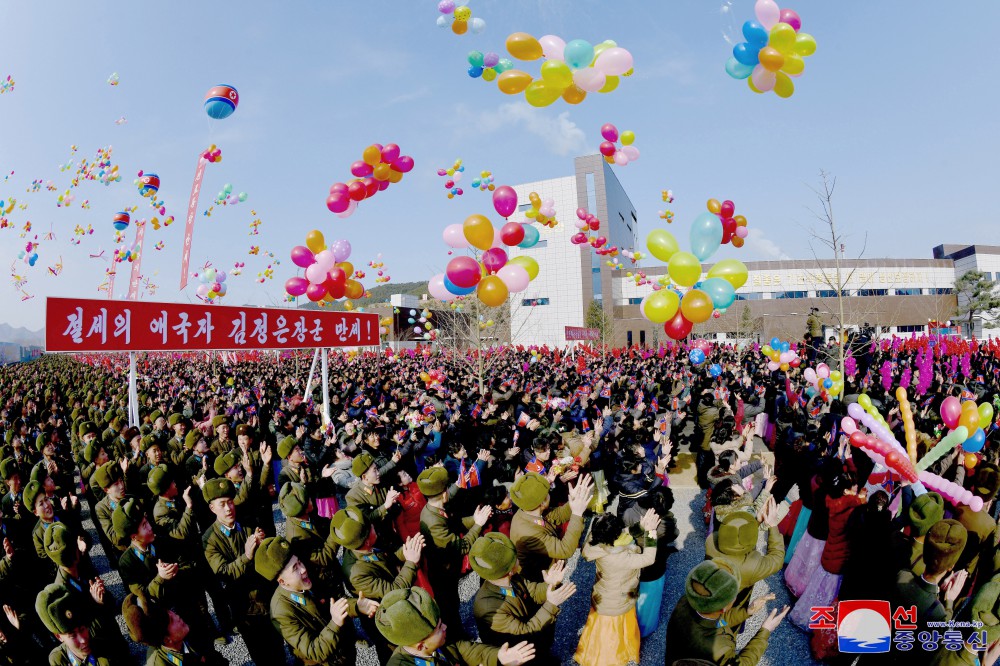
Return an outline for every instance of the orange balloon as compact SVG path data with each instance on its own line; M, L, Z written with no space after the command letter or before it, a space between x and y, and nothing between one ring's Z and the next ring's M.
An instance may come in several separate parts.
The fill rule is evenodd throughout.
M737 248L742 248L746 239L736 236L734 236L731 240L732 245Z
M388 177L389 183L396 183L400 182L403 177L403 173L394 169L390 168Z
M363 159L365 163L373 167L377 165L381 162L381 150L375 145L369 145L363 152Z
M345 281L345 296L350 299L357 299L362 297L365 291L363 285L355 280L349 279Z
M681 310L685 319L695 324L707 321L711 316L714 307L710 297L703 291L696 289L690 289L684 296L681 303Z
M967 401L962 404L962 412L959 421L959 426L966 426L969 433L974 433L979 427L979 415L977 405L972 401Z
M533 80L530 74L519 70L513 69L504 72L497 77L497 85L500 91L509 95L518 94L524 91Z
M373 170L373 176L376 180L383 181L388 180L391 172L391 166L388 164L383 162L375 166Z
M736 222L737 226L747 226L747 221L745 217L741 215L737 215L732 218Z
M971 469L975 467L978 462L978 456L974 453L965 453L964 458L964 464L967 469Z
M335 264L335 267L343 270L345 274L348 278L354 274L354 268L352 263L346 261Z
M760 50L759 55L759 60L762 67L769 71L776 72L781 69L785 62L785 57L775 48L768 46Z
M506 41L506 47L509 53L514 57L520 60L530 61L540 59L543 55L543 49L540 43L531 34L521 32L510 34Z
M721 204L718 200L714 199L709 199L707 203L707 207L708 211L714 214L719 214L721 211Z
M454 34L461 35L466 33L468 29L468 21L454 20L452 26L452 30Z
M507 287L501 279L494 275L483 277L477 288L477 294L480 300L486 305L490 307L498 307L504 303L507 299L509 292Z
M468 217L463 224L463 232L466 239L470 244L479 249L484 251L490 249L494 241L495 234L494 229L489 219L482 215L475 214Z
M583 90L574 84L567 87L564 91L562 95L563 100L569 104L575 105L581 103L586 97L587 93Z

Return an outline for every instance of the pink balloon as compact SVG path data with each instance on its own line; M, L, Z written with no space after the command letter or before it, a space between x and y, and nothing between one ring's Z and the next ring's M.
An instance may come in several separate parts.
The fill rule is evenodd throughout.
M493 202L496 212L501 216L506 218L513 214L517 209L518 197L516 192L511 186L503 185L496 188L493 194Z
M779 369L780 365L779 363L773 361L769 361L767 365L768 369L773 372Z
M508 262L507 254L502 248L496 247L485 251L481 257L483 266L491 273L496 273Z
M333 251L328 249L322 251L315 255L315 266L321 269L324 274L330 271L338 261Z
M466 248L469 244L465 237L462 224L451 224L446 227L443 232L443 237L444 241L449 247L458 248Z
M455 296L446 289L444 282L444 274L442 273L432 277L428 283L428 290L431 296L439 300L448 301L452 300Z
M317 263L315 263L306 268L305 273L306 279L312 284L322 284L327 279L328 271L330 269L325 269Z
M400 158L400 149L398 145L392 143L385 146L381 151L381 161L390 165Z
M414 165L414 160L409 156L402 156L393 162L392 167L402 173L407 173L413 169Z
M622 151L630 162L639 159L640 154L639 149L632 145L622 147Z
M755 14L757 19L763 26L766 30L770 31L780 20L780 8L774 0L757 0L755 6Z
M855 421L849 417L845 416L841 422L841 428L846 434L850 435L857 431L857 425Z
M494 228L494 239L491 248L499 248L501 249L505 246L501 232L501 228Z
M614 163L620 166L624 166L628 164L629 160L625 153L619 150L615 152L614 157Z
M546 35L538 39L543 51L543 55L546 59L551 60L564 61L564 49L566 44L564 40L557 36L553 35Z
M352 175L359 178L371 175L373 172L373 167L362 160L358 160L351 164L350 170Z
M207 298L209 291L209 285L205 284L199 284L196 290L197 296L203 298Z
M322 284L314 284L309 285L306 292L306 296L310 301L315 302L322 300L327 294L327 288Z
M617 141L619 137L619 133L615 125L608 123L601 126L601 133L603 138L607 141L613 143Z
M589 213L585 208L578 208L576 212L577 217L581 220L587 220Z
M356 201L352 200L348 196L348 204L345 210L337 213L338 217L343 218L349 217L357 210L358 204Z
M592 67L576 70L573 74L573 79L575 84L582 89L588 92L596 92L603 88L606 83L606 76L603 72Z
M781 9L779 16L780 16L779 20L781 23L785 23L789 25L797 32L801 29L801 19L795 10L789 9Z
M387 180L383 181L378 181L378 189L379 191L383 191L387 189L392 184L390 180Z
M304 246L294 246L291 251L291 259L294 264L302 268L306 268L315 263L315 257L311 250Z
M746 227L738 226L735 231L735 235L740 238L746 238L748 235L748 228Z
M942 403L940 409L941 418L949 429L954 429L958 426L960 417L962 412L960 400L953 396L948 396Z
M776 73L765 69L763 66L759 64L755 66L751 75L751 79L755 87L762 92L767 92L772 90L776 83Z
M601 72L607 76L621 76L633 68L633 58L628 50L618 47L612 47L601 52L594 63L593 68Z
M581 232L576 234L571 237L571 243L579 245L584 244L588 242L588 238L586 234Z
M347 210L352 202L345 188L345 192L331 192L327 199L326 204L329 211L338 214Z
M817 380L817 376L815 370L812 368L806 368L803 374L806 381L811 384L815 384Z
M342 182L338 182L331 185L330 190L329 189L330 194L341 193L348 194L349 189L347 184Z
M816 375L821 379L827 379L830 375L830 370L828 366L824 363L820 363L816 369Z
M518 293L524 291L527 287L530 281L530 277L526 269L521 265L508 263L497 272L497 275L506 286L511 293Z
M969 504L970 509L975 512L978 512L982 510L984 503L983 499L979 497L973 497Z
M453 258L447 265L446 275L451 282L456 286L463 288L475 287L479 282L482 276L479 263L471 257L462 256Z

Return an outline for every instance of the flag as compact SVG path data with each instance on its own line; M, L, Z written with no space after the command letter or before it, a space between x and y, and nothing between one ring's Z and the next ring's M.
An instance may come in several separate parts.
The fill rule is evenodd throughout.
M650 404L650 408L654 414L659 413L659 405L658 398L654 396L651 400Z
M471 412L471 419L477 419L482 413L482 407L477 403L473 408Z
M530 420L530 418L527 412L522 412L518 418L517 423L517 427L526 427Z
M581 427L583 431L583 432L587 432L591 430L590 422L588 418L583 418L581 422Z
M600 395L601 398L605 398L610 399L611 395L611 390L609 385L605 385L602 389Z
M365 410L365 414L366 418L373 420L378 420L378 415L377 408L373 407L372 408Z
M818 417L820 413L822 408L822 404L817 403L813 408L809 410L810 416L814 418Z
M434 414L436 411L435 407L429 403L422 408L422 415L428 416Z
M363 403L364 399L364 394L359 393L352 399L351 404L354 407L358 407Z

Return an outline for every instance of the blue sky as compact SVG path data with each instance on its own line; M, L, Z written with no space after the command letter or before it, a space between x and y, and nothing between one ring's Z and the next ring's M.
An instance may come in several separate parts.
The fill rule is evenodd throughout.
M998 243L991 196L997 181L998 94L993 69L1000 4L986 0L925 7L922 3L801 0L793 5L819 46L790 100L755 95L722 69L731 49L725 38L753 15L753 0L618 2L591 0L471 0L472 14L488 22L483 34L458 36L436 27L436 1L274 2L76 3L5 2L0 7L0 79L12 74L17 88L0 97L0 175L0 198L30 205L9 215L13 228L0 229L4 271L24 244L19 229L30 219L33 235L54 231L56 241L41 241L37 266L16 265L34 299L25 302L9 283L0 290L0 321L37 328L44 324L44 295L96 297L106 264L87 255L114 248L111 216L123 206L139 204L139 217L153 213L131 183L138 169L159 173L162 197L177 220L169 229L147 230L143 270L160 288L157 300L192 301L195 287L178 291L183 217L199 152L214 142L223 150L223 162L208 165L200 211L227 182L249 200L197 218L191 265L247 263L243 275L229 278L228 304L280 302L284 280L294 274L288 253L313 228L352 242L356 267L381 255L392 281L422 280L442 269L448 258L440 230L476 211L494 216L488 195L466 187L465 196L448 201L436 170L462 157L470 174L488 168L502 185L571 174L573 156L596 151L603 122L635 131L642 159L616 172L640 213L640 236L656 226L662 188L675 191L673 231L681 237L709 197L733 199L755 232L742 251L726 247L715 258L808 258L813 193L821 167L839 177L834 210L855 254L868 234L866 256L929 257L933 246L942 242ZM636 73L610 95L590 95L581 105L534 108L465 73L468 50L503 52L504 38L515 31L597 42L612 38L634 55ZM323 202L330 184L349 178L348 167L373 142L395 142L417 162L414 171L345 220L328 213ZM56 196L68 186L69 175L58 167L111 144L124 179L116 185L80 184L72 208L56 208ZM212 122L201 109L205 91L223 81L239 88L241 105L230 119ZM251 243L277 255L274 281L254 282L269 260L247 255ZM68 244L75 224L96 228L78 247ZM58 192L25 193L35 178L54 181ZM247 236L254 209L263 222L259 236ZM56 278L47 273L61 255L65 270ZM120 271L115 295L125 294L128 277ZM112 71L121 77L117 88L105 83ZM556 211L569 224L573 211Z

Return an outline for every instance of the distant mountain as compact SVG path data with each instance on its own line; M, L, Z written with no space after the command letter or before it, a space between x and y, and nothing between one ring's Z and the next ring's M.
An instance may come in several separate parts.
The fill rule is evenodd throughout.
M25 346L43 346L45 341L45 328L38 331L31 331L22 327L13 327L7 324L0 323L0 342L5 342Z

